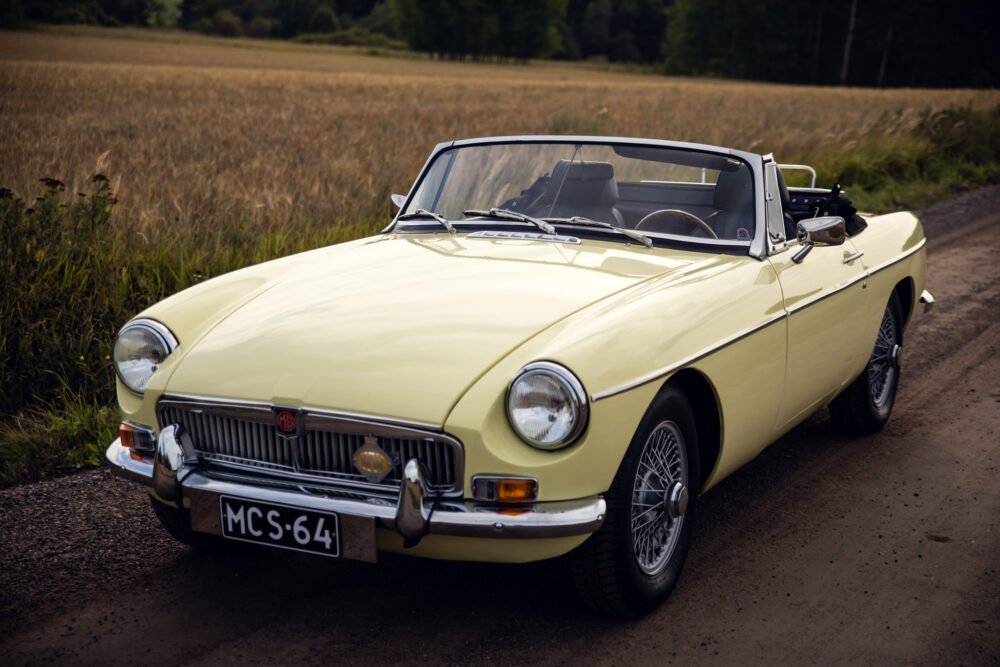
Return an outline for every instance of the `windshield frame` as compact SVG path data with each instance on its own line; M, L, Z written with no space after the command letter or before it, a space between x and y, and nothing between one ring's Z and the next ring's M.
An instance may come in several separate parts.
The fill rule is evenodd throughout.
M551 135L526 135L490 137L451 141L438 144L431 153L409 191L404 202L382 233L431 231L434 226L441 228L439 224L429 220L431 227L424 231L420 222L406 221L405 228L400 225L399 216L408 209L414 197L436 161L445 152L467 147L512 144L554 144L647 147L706 153L738 159L747 164L751 172L753 195L754 232L751 242L723 239L702 238L664 233L650 233L649 236L657 247L687 247L700 250L708 249L749 255L760 260L766 259L767 240L764 207L764 166L762 155L727 148L702 144L672 141L623 137ZM589 227L563 226L564 230L572 229L573 235L595 237L585 232ZM469 224L482 225L481 220L454 220L457 226ZM594 227L597 238L611 238L607 232ZM523 227L522 223L512 223L516 227ZM496 225L499 221L491 221L491 225Z

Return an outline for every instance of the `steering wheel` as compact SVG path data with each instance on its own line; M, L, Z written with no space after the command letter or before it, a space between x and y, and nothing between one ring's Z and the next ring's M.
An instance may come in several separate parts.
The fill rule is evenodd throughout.
M685 223L695 229L700 229L708 233L711 238L718 238L716 232L703 220L697 216L684 210L676 209L662 209L651 212L640 220L635 227L636 231L652 226L657 223L667 223L678 222ZM649 230L652 231L663 231L661 230Z

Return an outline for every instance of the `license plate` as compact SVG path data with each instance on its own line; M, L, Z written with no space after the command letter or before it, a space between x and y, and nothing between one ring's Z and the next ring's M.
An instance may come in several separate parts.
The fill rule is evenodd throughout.
M337 514L224 496L220 496L221 531L224 538L338 558L341 552L339 518Z

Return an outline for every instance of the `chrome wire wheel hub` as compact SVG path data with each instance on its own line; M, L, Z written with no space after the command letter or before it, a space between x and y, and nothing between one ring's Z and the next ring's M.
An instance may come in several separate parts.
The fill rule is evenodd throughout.
M868 369L871 398L874 405L881 408L887 403L891 396L898 377L901 353L897 328L891 313L887 310L884 314Z
M680 537L689 500L688 491L688 463L683 434L673 421L664 421L659 424L648 437L643 449L633 483L631 518L631 530L633 551L639 568L648 575L656 575L664 569L672 556Z

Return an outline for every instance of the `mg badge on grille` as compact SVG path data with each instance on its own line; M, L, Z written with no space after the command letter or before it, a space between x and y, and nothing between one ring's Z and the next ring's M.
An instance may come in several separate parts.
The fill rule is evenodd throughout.
M356 469L370 482L375 483L381 482L392 470L393 462L389 455L379 446L377 437L367 435L364 439L364 444L355 454L353 458Z
M297 418L295 413L289 410L277 410L275 416L275 423L278 429L282 434L293 435L297 433Z

